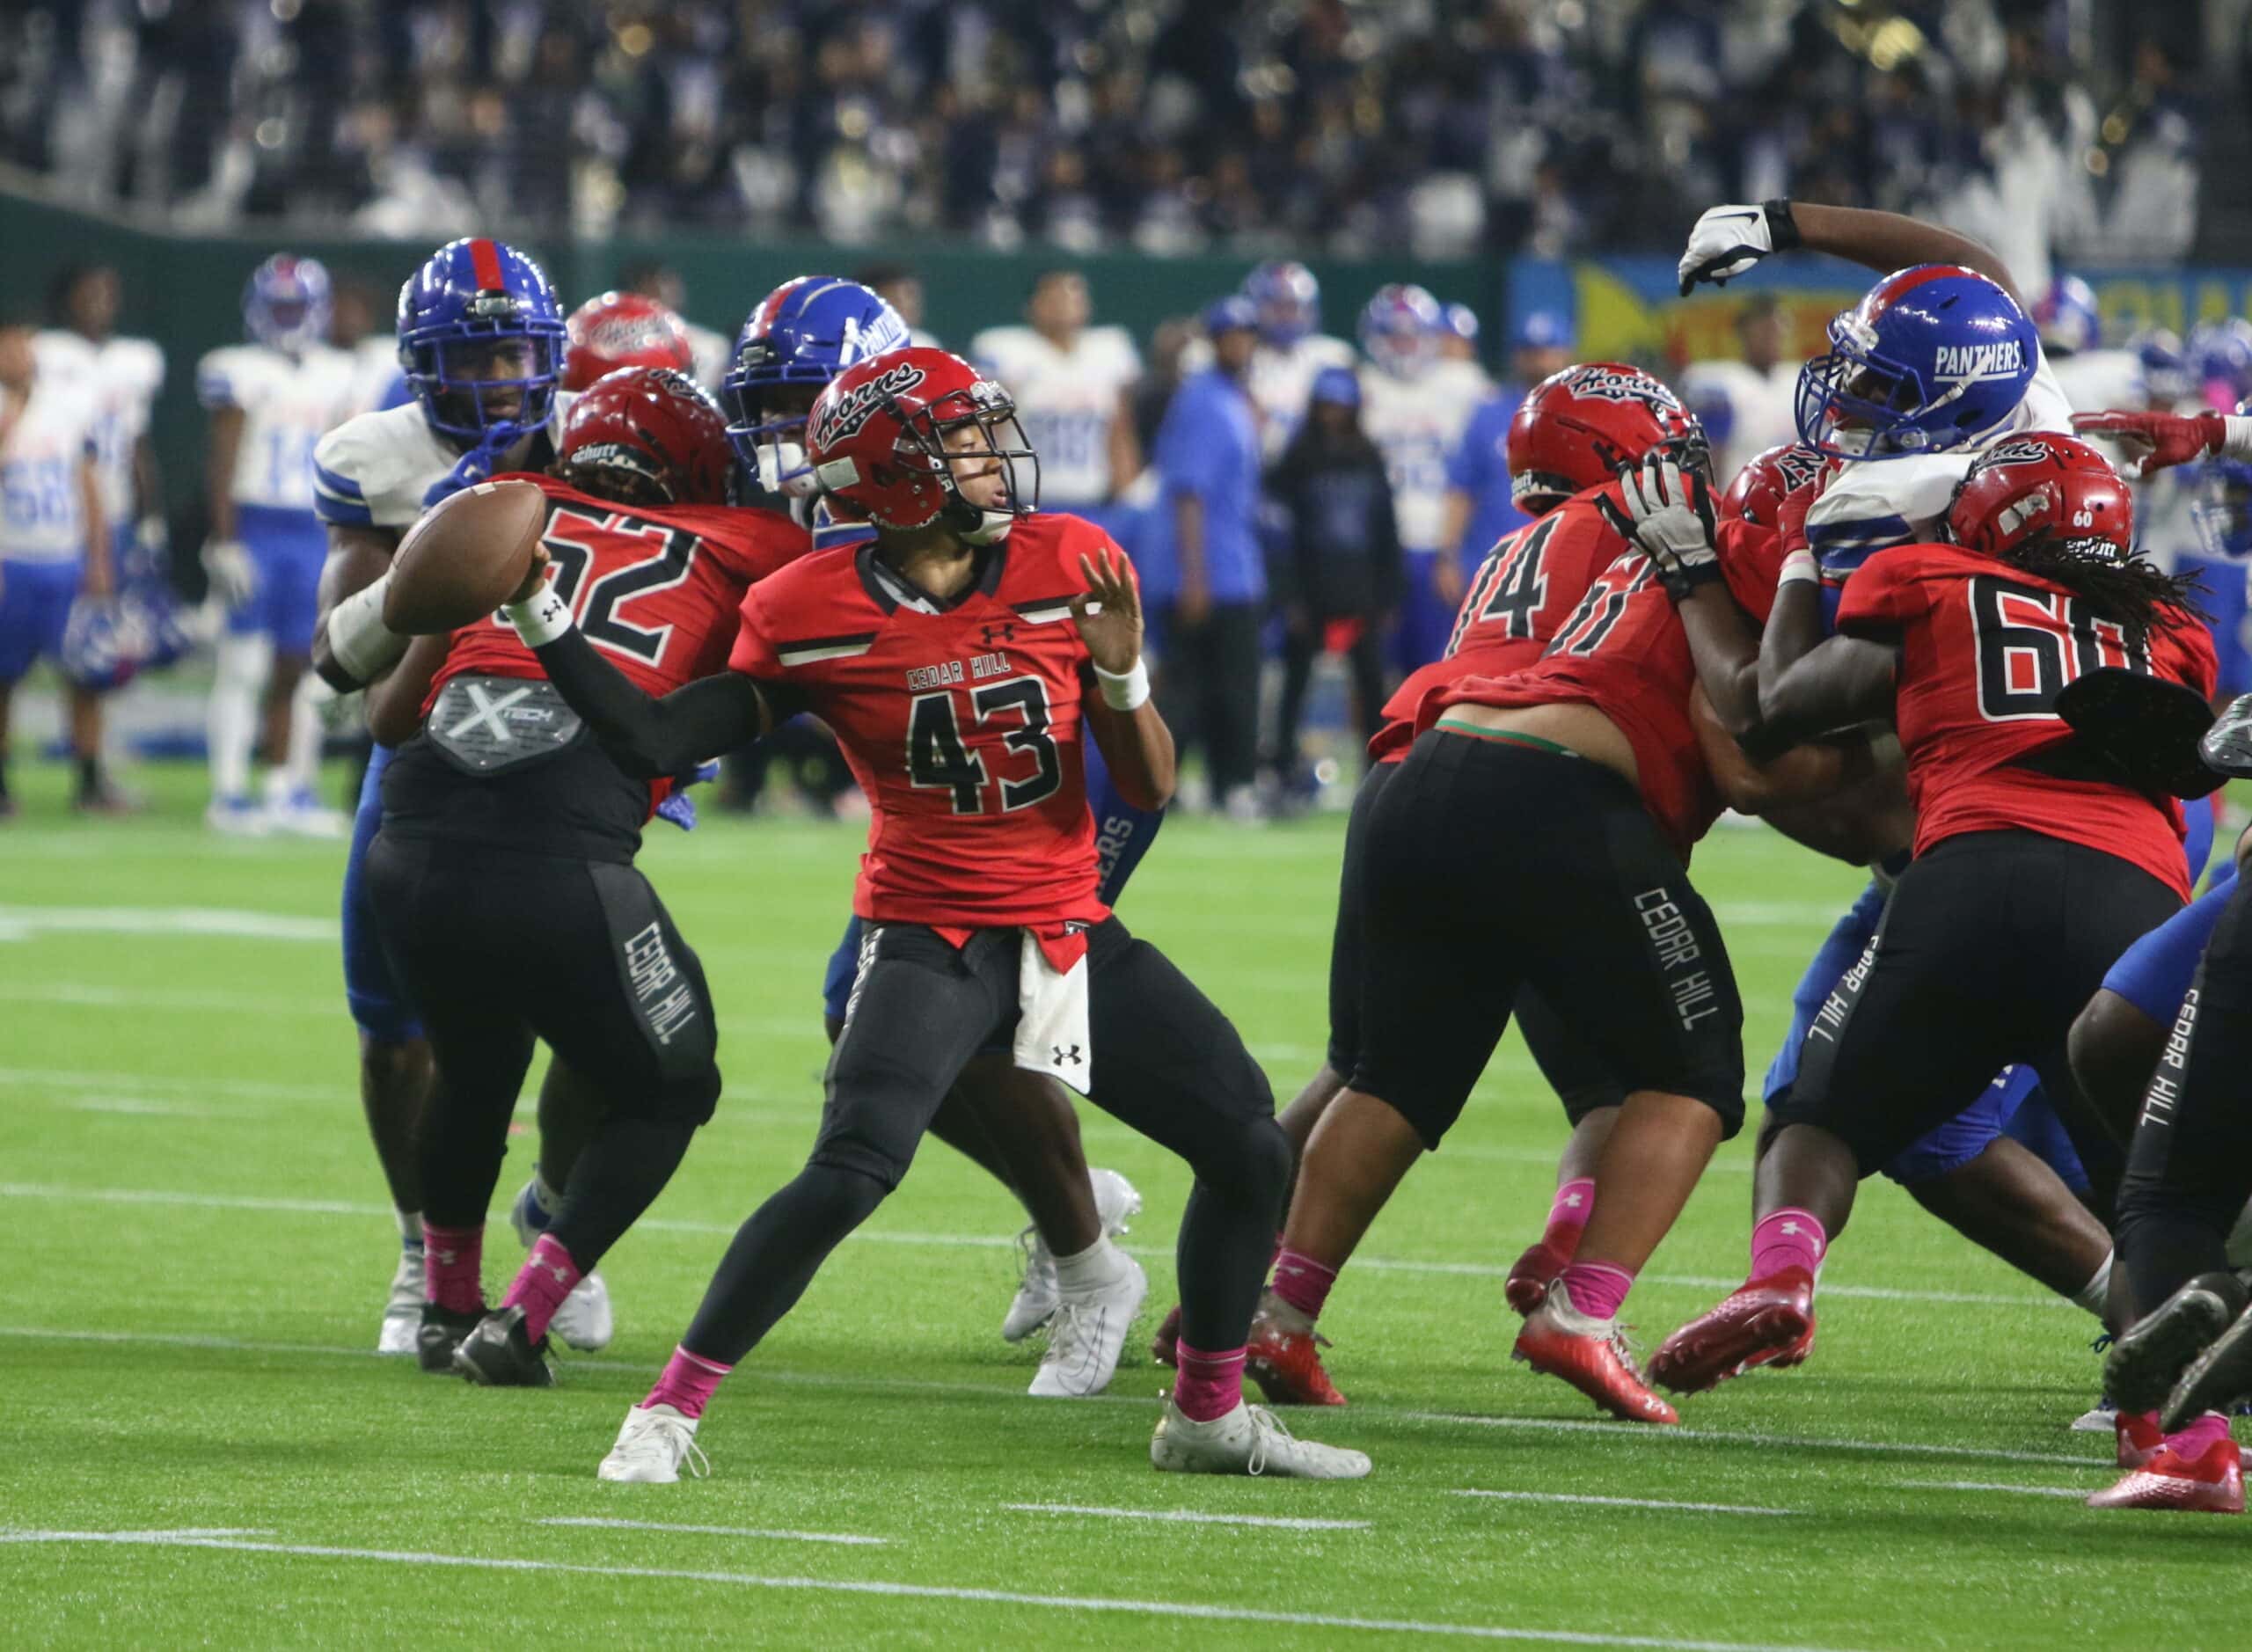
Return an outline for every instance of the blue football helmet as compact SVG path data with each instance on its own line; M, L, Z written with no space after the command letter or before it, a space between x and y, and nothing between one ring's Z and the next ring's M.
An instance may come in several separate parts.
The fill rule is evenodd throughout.
M68 612L59 662L62 675L76 687L105 692L122 686L133 677L141 662L140 651L123 617L119 598L81 596L74 600Z
M1289 260L1272 260L1257 265L1245 278L1239 291L1257 307L1261 341L1276 349L1287 349L1320 329L1320 286L1317 279L1303 263Z
M326 268L317 260L278 252L256 267L244 289L242 306L246 333L253 342L295 355L325 341L331 324L333 288Z
M2168 329L2154 326L2145 329L2130 340L2128 347L2137 356L2142 369L2147 400L2152 406L2171 410L2194 395L2198 387L2180 337Z
M2238 317L2199 324L2190 334L2185 348L2197 384L2213 410L2226 413L2252 393L2252 324Z
M2073 275L2058 274L2034 306L2031 313L2045 352L2058 357L2095 349L2101 342L2101 323L2095 294L2086 281Z
M566 341L566 321L546 274L531 259L504 243L481 237L459 239L441 247L400 289L397 323L399 358L406 383L431 428L466 448L498 450L549 423Z
M1799 376L1795 421L1802 442L1828 456L1850 459L1883 459L1958 450L2001 430L2017 409L2041 362L2035 325L2007 292L1985 275L1953 265L1924 265L1897 271L1876 283L1855 307L1832 318L1828 330L1830 352L1807 362Z
M811 275L794 278L772 289L750 312L739 333L731 367L723 381L721 402L728 416L728 436L740 464L768 490L801 497L817 492L803 447L803 428L814 396L845 369L866 359L909 346L909 328L894 307L870 289L839 276ZM801 386L803 394L778 399L775 391Z
M1362 312L1357 329L1361 344L1371 361L1389 371L1405 377L1432 359L1437 337L1445 326L1443 312L1435 298L1423 287L1393 282L1378 289Z
M2198 495L2191 508L2201 554L2209 559L2252 559L2252 464L2220 457L2200 466Z
M1320 368L1312 379L1309 393L1309 403L1331 403L1356 410L1362 406L1362 393L1359 375L1354 369L1339 364Z
M1455 337L1474 346L1479 340L1481 329L1478 317L1473 309L1466 303L1453 303L1444 305L1442 315L1444 330Z

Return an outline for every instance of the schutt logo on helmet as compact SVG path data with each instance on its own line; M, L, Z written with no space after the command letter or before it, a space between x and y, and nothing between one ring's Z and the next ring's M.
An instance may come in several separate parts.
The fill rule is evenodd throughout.
M826 407L819 410L821 417L808 428L811 445L823 450L858 433L885 403L923 384L926 376L922 369L910 362L892 368L837 397Z

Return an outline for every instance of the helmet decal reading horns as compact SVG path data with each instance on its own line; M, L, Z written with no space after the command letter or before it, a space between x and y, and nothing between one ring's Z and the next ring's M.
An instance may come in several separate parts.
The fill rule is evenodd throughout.
M859 433L872 415L889 401L922 385L927 375L911 361L896 365L824 402L815 409L819 419L808 431L813 446L822 450Z

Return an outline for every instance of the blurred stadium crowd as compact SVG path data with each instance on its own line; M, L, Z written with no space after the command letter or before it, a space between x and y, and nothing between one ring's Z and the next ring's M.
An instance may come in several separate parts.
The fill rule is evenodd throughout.
M1663 245L1683 200L1804 199L1882 206L1936 218L1990 239L2036 286L2051 250L2067 264L2182 257L2199 236L2200 157L2240 131L2220 91L2239 80L2241 0L2138 8L2069 0L20 0L0 8L0 158L67 181L74 199L162 207L184 228L285 217L393 234L793 228L852 242L908 230L1169 252L1213 246L1344 254L1408 245L1422 257Z

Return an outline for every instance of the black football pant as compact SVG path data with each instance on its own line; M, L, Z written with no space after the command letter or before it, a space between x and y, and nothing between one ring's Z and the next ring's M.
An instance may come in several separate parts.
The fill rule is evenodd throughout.
M1382 790L1404 765L1396 762L1372 765L1363 777L1349 816L1328 980L1329 1034L1326 1060L1332 1071L1346 1079L1353 1075L1361 1049L1371 822ZM1575 1127L1598 1108L1622 1106L1627 1092L1595 1045L1581 1036L1529 983L1519 987L1510 1012L1542 1077L1561 1100L1568 1122ZM1443 1126L1425 1144L1436 1151Z
M722 1261L682 1344L692 1354L725 1364L736 1363L796 1302L829 1253L870 1215L906 1173L921 1137L965 1064L1012 1027L1018 1011L1019 930L981 930L961 949L924 925L869 925L843 1028L830 1056L820 1133L805 1168L744 1223ZM1188 1161L1195 1177L1176 1242L1183 1340L1195 1348L1226 1351L1245 1343L1280 1217L1292 1160L1265 1078L1227 1019L1161 954L1111 918L1093 930L1088 956L1090 1100Z
M545 1042L606 1099L606 1113L573 1167L550 1232L582 1271L592 1269L669 1181L698 1126L710 1117L720 1090L715 1024L701 967L645 878L631 866L530 854L448 840L402 838L384 831L370 848L367 875L382 941L432 1044L435 1079L418 1137L426 1217L440 1226L471 1227L484 1223L505 1155L507 1133L537 1039Z
M2131 1290L2131 1318L2149 1312L2191 1276L2227 1266L2226 1239L2252 1195L2252 908L2247 908L2251 882L2241 880L2215 929L2154 1073L2131 1144L2118 1203L2117 1250Z

